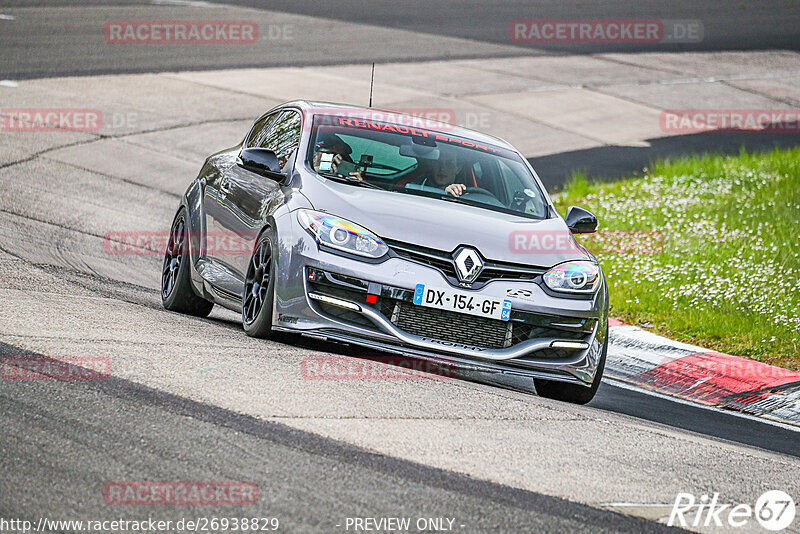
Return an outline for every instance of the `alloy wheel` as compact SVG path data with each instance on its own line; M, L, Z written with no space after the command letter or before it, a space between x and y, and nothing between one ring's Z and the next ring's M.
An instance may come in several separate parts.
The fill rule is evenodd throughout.
M271 275L271 253L269 241L260 242L256 252L253 256L250 263L245 285L243 307L243 317L246 323L249 324L255 321L263 306L266 299Z
M162 295L164 298L168 297L174 288L178 279L179 271L185 250L184 251L186 236L185 225L185 221L183 217L179 217L174 223L169 238L164 260L162 271L162 281L161 285Z

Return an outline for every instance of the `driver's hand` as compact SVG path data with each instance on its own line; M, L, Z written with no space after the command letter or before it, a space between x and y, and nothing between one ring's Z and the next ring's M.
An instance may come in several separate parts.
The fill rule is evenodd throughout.
M445 188L445 192L450 194L456 197L458 197L466 190L467 186L463 184L451 184Z
M356 171L349 173L350 178L351 177L359 180L363 182L364 178L361 171Z

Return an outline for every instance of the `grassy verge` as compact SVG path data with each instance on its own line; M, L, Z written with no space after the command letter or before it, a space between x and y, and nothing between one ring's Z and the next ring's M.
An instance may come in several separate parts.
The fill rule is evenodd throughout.
M800 371L800 148L734 156L707 156L658 162L644 177L607 184L589 183L579 175L553 199L563 215L570 204L593 210L601 222L598 234L578 238L597 255L608 278L612 316L674 339Z

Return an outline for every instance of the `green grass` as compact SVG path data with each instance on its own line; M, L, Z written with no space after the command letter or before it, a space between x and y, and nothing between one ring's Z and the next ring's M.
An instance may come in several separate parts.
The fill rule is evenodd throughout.
M708 155L656 162L644 177L609 183L590 183L579 174L553 199L562 215L570 205L583 206L599 216L601 231L578 239L598 256L609 282L611 315L628 323L641 325L670 338L800 371L800 148L762 153L741 153L737 156Z

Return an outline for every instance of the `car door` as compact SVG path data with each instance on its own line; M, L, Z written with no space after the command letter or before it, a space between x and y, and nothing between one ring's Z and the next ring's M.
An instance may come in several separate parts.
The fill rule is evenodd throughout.
M255 242L269 214L283 199L281 185L275 180L247 170L238 165L233 165L224 171L225 188L225 200L218 205L222 208L218 211L216 220L217 230L222 238L219 242L216 258L218 262L232 273L231 284L225 289L238 295L242 291L247 267ZM301 129L299 113L293 110L284 110L270 121L267 128L259 130L249 141L249 148L255 147L266 148L275 152L283 173L288 174L291 169L299 142Z
M232 189L231 178L237 167L234 157L217 164L217 172L209 173L205 179L203 199L203 207L206 231L203 276L216 287L235 295L240 282L235 274L229 242L233 241L233 234L225 228L231 227L231 201L230 194ZM243 147L259 146L266 136L273 121L279 116L281 112L275 112L259 119L253 126L242 144Z

